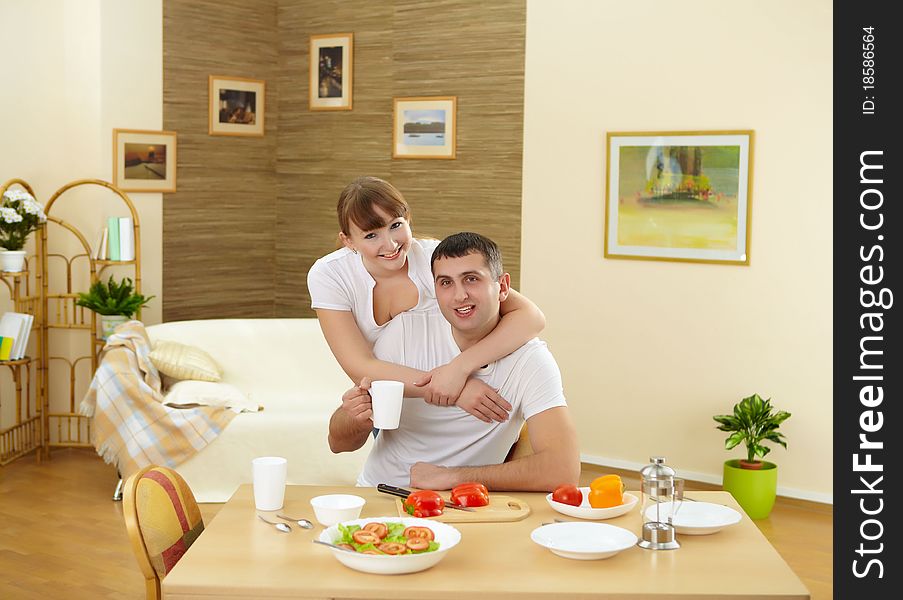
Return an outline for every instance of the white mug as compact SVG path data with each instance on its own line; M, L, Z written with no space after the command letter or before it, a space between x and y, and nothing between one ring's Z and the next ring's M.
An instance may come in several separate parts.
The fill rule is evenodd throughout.
M398 429L403 401L404 385L401 381L378 380L371 383L369 391L372 400L373 420L374 427L378 429Z
M287 459L282 457L260 457L252 459L253 486L255 505L258 510L267 511L277 510L283 508L287 471Z

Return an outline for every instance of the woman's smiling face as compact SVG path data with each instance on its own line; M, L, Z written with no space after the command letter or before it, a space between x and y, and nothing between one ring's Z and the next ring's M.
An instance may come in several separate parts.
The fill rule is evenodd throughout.
M350 224L350 235L341 234L342 240L347 247L360 253L365 266L372 275L377 275L381 272L394 271L401 269L407 265L406 260L413 238L409 223L404 217L394 217L375 204L372 208L374 213L378 214L386 225L378 228L366 231L361 229L354 223Z

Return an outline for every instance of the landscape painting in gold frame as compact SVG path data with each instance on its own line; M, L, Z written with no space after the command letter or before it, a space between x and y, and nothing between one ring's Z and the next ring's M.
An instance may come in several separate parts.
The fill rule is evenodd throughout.
M604 256L608 258L699 262L749 265L753 142L755 132L747 130L732 131L666 132L608 132L607 140L606 198Z
M394 98L393 125L393 158L430 159L456 159L456 96L445 97L404 97Z
M353 88L353 33L340 33L336 34L314 35L310 37L310 53L309 80L310 94L309 107L310 111L327 110L352 110Z
M176 167L177 133L172 131L157 131L122 129L113 129L113 183L122 190L129 192L176 192Z
M265 81L240 77L227 77L211 75L208 78L208 106L209 122L208 131L209 135L260 137L264 135L265 105Z

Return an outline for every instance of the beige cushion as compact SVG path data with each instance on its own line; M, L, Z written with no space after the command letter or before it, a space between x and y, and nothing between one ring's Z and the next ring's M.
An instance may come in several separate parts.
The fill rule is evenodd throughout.
M155 344L149 357L156 368L163 374L181 380L220 381L222 377L222 371L209 354L199 348L173 341L159 340Z
M236 387L226 383L194 380L184 380L173 384L163 399L163 404L176 407L211 406L230 408L237 412L256 412L261 408L243 392Z

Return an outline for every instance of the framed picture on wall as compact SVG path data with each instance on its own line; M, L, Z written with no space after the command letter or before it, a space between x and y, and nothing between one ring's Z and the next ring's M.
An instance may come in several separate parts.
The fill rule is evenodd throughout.
M731 131L607 133L606 203L604 239L604 257L611 258L719 263L749 265L753 141L754 131Z
M121 129L113 129L113 183L123 191L136 192L176 192L176 167L177 133L172 131L156 131Z
M238 77L226 77L210 75L208 79L209 97L209 127L208 131L210 135L236 136L252 136L259 137L264 135L265 105L265 81Z
M394 98L393 134L393 158L434 159L456 159L456 96L447 97L402 97Z
M352 110L353 33L334 34L316 35L310 37L310 99L309 106L310 110Z

